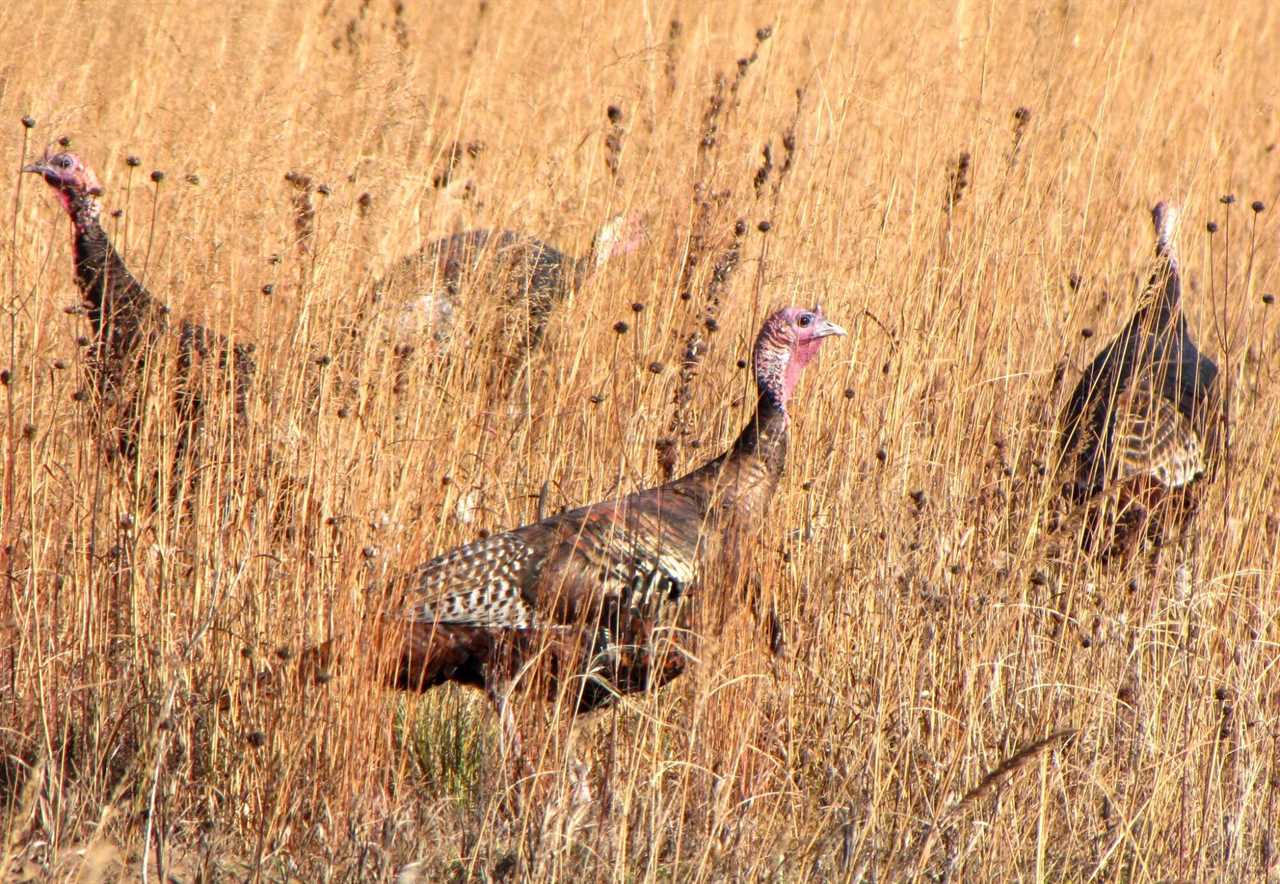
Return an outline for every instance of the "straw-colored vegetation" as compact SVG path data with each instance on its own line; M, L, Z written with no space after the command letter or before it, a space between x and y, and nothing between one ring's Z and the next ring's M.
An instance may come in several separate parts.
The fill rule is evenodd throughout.
M1280 16L1275 4L691 4L292 2L55 4L21 0L0 5L0 119L7 121L0 246L3 587L0 616L0 876L220 880L899 880L1274 880L1280 876L1280 587L1277 582L1277 312L1262 297L1276 282ZM751 409L750 374L737 365L770 305L815 301L851 331L808 369L794 406L793 453L752 562L779 607L786 652L771 656L765 628L745 614L705 647L696 674L579 722L576 751L591 767L594 801L575 805L562 751L534 753L543 792L513 815L492 712L480 694L444 688L419 699L374 687L358 651L377 601L371 582L479 534L655 482L722 449ZM1072 551L1033 576L1030 563L1058 509L1051 477L1055 414L1084 362L1128 318L1152 251L1147 207L1162 197L1182 204L1188 314L1201 347L1218 361L1232 398L1231 458L1207 491L1193 538L1105 568ZM157 360L137 463L105 456L85 385L67 219L40 179L15 170L64 133L103 181L107 225L132 268L175 312L258 346L251 430L239 439L214 403L195 481L167 483L172 396ZM427 238L478 225L529 231L581 255L603 220L626 209L648 213L646 247L609 264L560 308L515 390L493 383L500 303L480 297L466 308L476 333L442 360L418 353L401 379L382 316L348 328L370 279ZM347 655L329 684L297 686L287 676L301 649L333 636ZM691 333L707 343L696 370L681 371Z

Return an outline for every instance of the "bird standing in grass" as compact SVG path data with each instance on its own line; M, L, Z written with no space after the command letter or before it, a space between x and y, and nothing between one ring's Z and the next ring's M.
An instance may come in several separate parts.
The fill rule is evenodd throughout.
M114 419L112 447L129 458L136 457L145 387L143 366L169 330L169 308L154 297L128 269L100 222L102 188L95 174L77 155L51 144L40 160L24 167L22 171L40 175L56 195L71 220L73 257L77 281L93 331L87 367L100 404ZM204 392L195 372L198 365L214 361L234 392L236 416L243 418L255 368L250 347L237 343L233 348L224 336L202 326L183 321L178 329L178 387L175 399L180 418L193 429L204 408ZM186 432L178 440L179 449L186 447Z
M1197 350L1181 308L1182 280L1174 238L1178 212L1162 201L1152 209L1158 264L1148 282L1139 307L1127 326L1088 365L1060 419L1060 475L1066 495L1083 506L1103 494L1116 499L1120 521L1127 524L1125 546L1141 539L1156 507L1161 504L1187 517L1195 508L1194 486L1211 470L1219 451L1220 428L1225 416L1214 362Z
M598 231L587 254L577 259L535 237L507 230L472 229L427 243L418 252L401 258L373 288L373 303L388 302L394 312L392 333L400 350L412 350L430 342L438 351L445 350L458 330L467 326L466 309L474 310L475 302L468 299L463 290L493 291L509 311L505 322L522 355L539 346L555 304L580 288L608 259L635 251L644 241L644 221L638 213L615 216Z
M684 672L703 617L735 604L735 599L708 598L708 590L740 584L747 547L756 537L786 462L791 401L803 369L816 356L825 338L846 333L815 308L787 307L769 316L754 346L753 361L758 397L755 412L729 450L679 479L615 500L586 506L449 551L410 571L397 586L405 598L387 631L391 681L401 689L421 691L449 681L484 689L500 711L506 743L519 751L519 735L509 704L513 693L566 701L571 714L605 706L621 695L657 688ZM328 660L329 646L321 646L320 661Z

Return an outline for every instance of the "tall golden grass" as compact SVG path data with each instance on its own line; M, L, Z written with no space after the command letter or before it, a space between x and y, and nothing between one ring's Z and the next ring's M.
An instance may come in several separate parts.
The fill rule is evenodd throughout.
M1275 4L653 4L495 2L435 8L387 1L48 4L19 0L0 9L0 120L8 121L0 246L4 591L0 596L0 870L7 874L311 880L1275 880L1280 874L1280 597L1277 585L1276 312L1261 297L1276 286L1280 20ZM748 617L709 645L694 676L579 723L576 747L594 771L595 801L575 806L561 746L536 758L552 797L513 817L496 757L495 721L480 696L443 688L421 699L372 688L358 656L327 685L293 689L278 677L302 648L332 636L357 649L377 600L364 587L445 548L554 510L658 482L660 442L677 471L721 450L747 415L752 387L738 363L770 305L816 301L853 332L807 371L795 409L792 455L752 564L780 607L787 653L773 659ZM1055 413L1083 363L1127 319L1152 249L1147 207L1162 197L1181 204L1190 323L1232 391L1232 455L1206 496L1194 539L1107 569L1074 555L1033 583L1028 566L1056 506L1051 478ZM135 273L178 314L258 345L253 430L238 442L216 413L192 501L155 506L170 400L157 376L139 463L108 462L78 389L83 383L67 222L42 183L15 170L63 133L103 178L109 227ZM526 230L582 254L603 219L629 208L649 213L647 248L610 265L555 313L547 339L515 392L494 387L483 340L445 360L417 359L402 393L379 320L353 341L344 324L371 278L426 239L476 225ZM698 328L709 347L689 383L688 432L672 430L682 353ZM303 243L291 170L319 185ZM705 326L716 264L736 242L741 253ZM454 143L483 143L442 181ZM620 151L607 106L623 110ZM757 189L766 143L774 166Z

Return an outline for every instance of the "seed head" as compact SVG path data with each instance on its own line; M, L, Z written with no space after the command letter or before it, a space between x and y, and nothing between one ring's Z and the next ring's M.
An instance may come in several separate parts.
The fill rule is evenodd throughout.
M1094 334L1093 328L1086 327L1081 329L1081 334L1083 338L1087 339L1091 338Z
M1265 211L1265 204L1259 200L1254 200L1250 205L1251 210L1256 214Z
M854 388L848 387L843 392L844 398L851 400L856 396Z
M740 237L744 236L747 230L747 223L743 218L736 221L734 228L734 232L735 236Z
M613 329L618 335L624 334L629 330L629 326L627 322L620 320L614 324Z
M737 368L742 369L746 369L748 362L744 359L738 359L736 363Z
M761 233L768 233L772 228L771 222L767 220L763 220L758 223L757 228Z
M24 115L20 120L25 129L33 129L36 125L36 120L32 117L28 115Z
M1206 225L1206 229L1209 234L1215 234L1218 230L1218 224L1213 221L1209 221Z
M622 121L623 117L623 111L616 105L609 105L607 109L607 117L610 122L616 125Z
M150 175L150 180L154 183L159 183L163 181L165 177L165 173L160 170L154 170Z
M763 42L768 40L772 34L772 26L763 26L758 29L755 35L758 42Z
M256 730L249 732L246 736L247 742L254 748L261 748L267 743L267 736L261 731Z
M1220 202L1225 205L1233 205L1236 201L1236 197L1232 194L1227 194L1220 197Z
M643 302L634 302L631 306L632 311L637 314L643 311L645 306Z
M329 185L325 184L320 184L316 189L317 193L323 196L331 196L332 191Z
M263 285L261 290L263 295L268 296L272 295L274 291L274 286L271 282Z
M1262 296L1262 300L1264 304L1269 305L1273 304L1275 300L1274 294L1270 293L1264 293Z
M70 148L72 144L72 141L70 137L65 135L58 138L58 143L60 147L66 148Z
M141 161L139 157L135 155L128 155L126 158L126 165L132 168L135 168L141 165Z
M659 374L664 370L663 362L655 361L648 366L650 373Z

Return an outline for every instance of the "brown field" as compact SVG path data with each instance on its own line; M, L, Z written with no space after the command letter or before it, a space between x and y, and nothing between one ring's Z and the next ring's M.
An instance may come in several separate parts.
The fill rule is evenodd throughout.
M0 615L0 879L317 881L622 880L1280 881L1280 586L1277 579L1277 310L1262 295L1280 285L1274 204L1280 196L1280 12L1275 4L859 4L486 2L435 6L378 0L179 4L16 0L0 8L0 113L8 173L0 181L0 338L4 579ZM571 506L658 482L688 335L716 320L691 386L690 429L672 448L680 470L724 449L747 416L753 388L739 362L770 306L816 301L849 330L807 371L795 406L791 457L752 563L779 605L787 652L774 658L749 614L709 640L697 674L580 722L575 749L591 765L595 801L575 805L561 744L536 754L543 797L512 815L491 711L479 693L443 688L420 698L375 688L358 650L376 603L367 585L450 546ZM1152 250L1148 207L1161 198L1181 204L1187 311L1198 342L1219 363L1232 400L1231 456L1207 491L1193 538L1106 568L1073 551L1032 580L1037 550L1059 508L1051 475L1056 413L1084 363L1129 317ZM216 401L192 499L155 505L168 464L166 372L156 370L137 464L105 458L83 386L67 219L40 179L15 170L64 133L103 179L108 227L135 273L178 314L258 345L251 432L237 443ZM649 243L608 265L554 313L544 345L513 391L493 384L495 300L470 305L479 332L445 359L418 358L399 384L382 317L353 339L346 324L370 279L427 238L478 225L528 231L581 255L605 218L630 208L648 213ZM348 655L330 684L299 687L285 676L301 649L333 636ZM741 255L713 303L715 267L736 243ZM609 104L623 109L620 152L610 147ZM756 187L766 143L774 166Z

